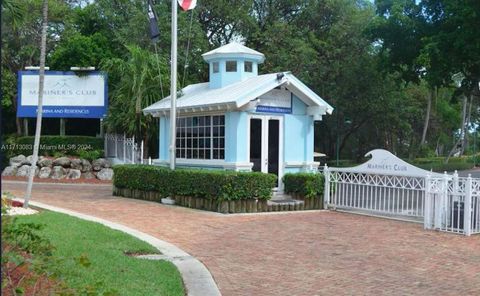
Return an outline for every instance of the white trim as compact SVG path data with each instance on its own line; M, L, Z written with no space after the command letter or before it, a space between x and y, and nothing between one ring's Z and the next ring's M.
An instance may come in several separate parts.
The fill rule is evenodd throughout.
M253 163L245 162L228 162L221 160L212 160L190 159L181 159L177 158L176 161L177 166L186 166L208 168L215 168L232 169L238 171L242 170L246 170L251 171ZM152 161L154 165L167 166L169 165L169 161L165 160L156 159Z
M299 167L306 170L317 170L320 164L319 162L311 162L293 161L288 161L290 162L285 162L284 165L285 168L297 168Z
M278 86L282 85L309 106L322 106L328 115L333 112L333 108L312 90L292 74L289 72L280 72L255 76L243 81L236 82L219 89L209 89L206 83L190 85L182 90L187 94L179 98L179 105L177 109L185 113L203 111L204 109L213 110L238 110L251 101L268 92ZM167 97L161 101L155 103L143 110L144 114L152 114L156 115L157 110L164 115L168 114L170 109L167 105L169 97ZM279 81L278 77L279 74L284 76ZM237 94L233 98L231 94Z
M250 132L251 124L250 126L251 119L258 119L262 120L262 146L261 169L262 173L268 173L268 120L272 119L275 120L279 120L279 142L278 169L278 173L279 183L278 192L283 192L283 187L284 187L282 179L284 174L284 116L280 115L271 115L249 114L247 124L247 159L250 159ZM253 168L253 162L252 165Z

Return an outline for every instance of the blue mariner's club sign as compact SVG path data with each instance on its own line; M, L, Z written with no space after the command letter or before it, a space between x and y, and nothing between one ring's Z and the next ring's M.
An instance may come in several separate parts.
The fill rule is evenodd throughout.
M79 76L73 72L49 71L45 71L45 79L43 103L43 117L52 118L103 118L106 114L108 103L107 75L102 72L90 72L85 75ZM38 104L39 76L38 71L18 71L18 92L17 117L36 117Z

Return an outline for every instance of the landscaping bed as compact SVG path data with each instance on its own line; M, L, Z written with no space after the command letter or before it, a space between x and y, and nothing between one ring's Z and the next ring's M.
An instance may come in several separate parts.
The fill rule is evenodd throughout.
M4 223L2 218L2 272L6 272L5 264L10 264L8 271L13 269L11 265L22 259L23 263L10 274L14 284L19 278L26 276L30 279L19 286L17 293L9 284L2 285L2 295L17 295L22 292L32 291L35 285L37 292L39 286L46 289L42 295L60 294L65 295L185 295L181 276L173 264L163 260L148 260L132 257L131 254L143 254L158 253L157 249L146 243L119 231L113 230L97 223L86 221L66 215L47 211L43 211L38 214L13 218L9 217L10 225ZM27 229L29 234L23 243L17 244L16 241ZM13 246L21 246L15 249L16 253L12 255ZM4 257L4 250L9 252L10 256ZM3 260L10 257L11 261ZM40 251L37 246L43 246ZM5 273L2 277L5 281Z
M247 172L183 169L172 171L167 168L142 165L123 165L114 167L113 195L159 202L164 198L170 197L178 205L198 209L223 213L248 213L278 211L291 211L323 208L323 181L323 177L318 174L292 174L284 180L286 185L287 193L291 193L302 202L294 203L277 204L268 202L272 196L276 181L276 175L253 172ZM296 180L295 185L290 185L291 180ZM312 189L315 185L319 188Z

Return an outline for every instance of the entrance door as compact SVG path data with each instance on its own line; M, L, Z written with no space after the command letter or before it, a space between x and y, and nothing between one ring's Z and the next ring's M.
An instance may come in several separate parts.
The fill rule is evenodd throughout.
M276 116L265 116L255 115L250 118L250 141L249 145L250 155L250 160L253 164L252 170L260 172L275 174L278 178L277 182L282 178L282 155L283 151L282 146L282 117ZM280 181L277 185L281 186Z

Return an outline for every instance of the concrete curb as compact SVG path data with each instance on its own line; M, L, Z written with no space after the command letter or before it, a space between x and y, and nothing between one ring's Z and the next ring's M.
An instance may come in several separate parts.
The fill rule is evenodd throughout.
M187 291L187 295L192 296L220 296L221 294L212 276L204 264L194 257L174 245L147 234L126 226L103 219L73 211L37 202L31 200L30 205L36 207L65 214L82 219L99 223L110 228L124 232L148 243L157 248L165 256L165 260L172 262L178 269L181 274ZM14 200L24 201L17 198Z

